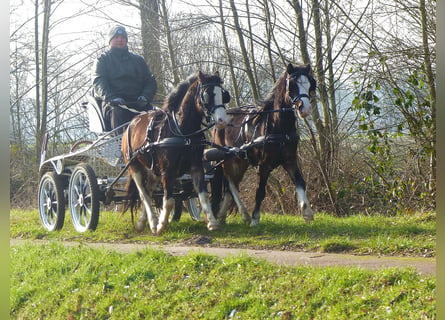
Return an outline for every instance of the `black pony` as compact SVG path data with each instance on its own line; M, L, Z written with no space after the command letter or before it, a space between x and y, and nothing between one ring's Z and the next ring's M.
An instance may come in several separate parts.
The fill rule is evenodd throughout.
M238 156L225 159L221 166L226 182L225 194L221 196L222 185L215 174L212 189L212 206L217 215L218 220L225 221L226 215L234 200L244 221L257 225L260 220L260 206L265 197L267 180L271 171L281 165L289 174L295 186L299 206L306 221L313 221L313 213L306 194L306 185L297 163L297 147L299 140L296 128L297 113L302 119L310 114L310 96L315 93L316 85L310 65L296 66L289 64L284 72L277 81L264 101L254 108L243 107L229 109L228 114L233 116L226 129L215 129L213 135L215 143L229 147L237 147L240 151ZM249 165L258 166L259 184L256 191L255 206L251 218L239 195L239 185Z
M224 104L229 102L230 96L222 87L222 81L217 71L212 76L199 72L183 82L167 97L162 108L139 115L133 119L124 133L122 141L122 150L125 160L128 165L129 179L127 187L127 195L131 199L129 205L132 212L139 200L144 205L135 228L139 231L144 230L148 218L151 231L155 234L161 234L168 225L170 212L175 205L175 201L172 195L176 179L186 173L191 175L194 187L207 218L209 230L218 229L218 223L212 212L205 182L202 158L204 147L204 130L200 128L203 118L212 118L218 128L223 128L229 121ZM164 192L162 207L159 219L152 207L152 192L160 179Z

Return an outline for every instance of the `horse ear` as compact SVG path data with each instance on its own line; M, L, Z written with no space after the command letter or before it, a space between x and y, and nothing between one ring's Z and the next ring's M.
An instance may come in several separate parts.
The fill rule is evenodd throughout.
M201 82L202 82L202 81L204 77L204 75L200 69L198 72L198 81Z
M294 68L292 64L293 63L289 63L286 68L287 75L288 74L292 74L294 70Z
M308 90L312 91L315 90L317 85L314 76L313 68L312 70L311 64L307 64L306 63L305 68L309 77L310 83L310 89Z
M219 72L217 69L214 73L215 76L220 77Z

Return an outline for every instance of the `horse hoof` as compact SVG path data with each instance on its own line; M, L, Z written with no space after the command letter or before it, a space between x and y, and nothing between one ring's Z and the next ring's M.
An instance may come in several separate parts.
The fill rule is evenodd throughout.
M254 227L259 225L259 220L257 219L252 219L251 223L250 224L251 227Z
M303 213L303 217L306 222L309 222L314 221L314 214L312 210L307 210L307 211Z
M137 222L134 227L136 232L140 233L144 231L145 227L145 224Z
M248 215L244 215L243 214L242 219L245 223L250 224L252 223L252 220L250 216Z
M210 231L214 231L219 229L219 225L217 224L210 224L210 222L207 226L208 230Z
M165 230L167 226L162 224L160 224L157 226L157 230L156 234L158 235L162 234L164 230Z

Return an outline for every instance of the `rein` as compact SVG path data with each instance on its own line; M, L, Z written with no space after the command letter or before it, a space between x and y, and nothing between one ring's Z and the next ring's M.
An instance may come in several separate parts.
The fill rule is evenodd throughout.
M215 124L214 122L210 123L207 124L203 123L204 127L198 130L188 134L183 134L179 128L179 124L176 117L176 112L172 112L172 115L174 126L173 128L171 124L168 117L167 118L167 122L170 129L174 136L179 137L183 137L185 138L200 134L208 130L214 126Z
M233 112L227 111L227 114L238 115L242 114L245 115L252 115L253 117L251 117L250 117L242 122L238 125L235 125L230 123L227 125L236 128L240 128L251 121L252 120L254 116L255 116L263 114L269 114L278 112L279 113L294 111L294 108L288 107L287 108L283 108L271 110L266 110L260 111L256 110L246 111Z

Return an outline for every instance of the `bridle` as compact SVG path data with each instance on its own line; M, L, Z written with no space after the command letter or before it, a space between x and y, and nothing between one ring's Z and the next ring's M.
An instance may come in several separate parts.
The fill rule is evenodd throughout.
M287 79L286 80L286 93L290 100L291 104L296 106L298 101L299 101L303 98L307 98L310 99L310 97L309 95L305 93L299 94L293 97L290 94L290 84L289 84L291 77L296 83L297 79L303 74L300 72L295 72L293 73L288 75ZM300 91L300 90L297 83L298 91Z
M206 117L208 121L210 117L215 111L215 110L221 107L225 109L225 103L228 103L228 101L224 101L224 95L222 98L222 104L215 104L211 106L209 105L210 101L210 98L208 93L207 90L208 87L220 87L223 95L227 91L223 89L220 83L210 83L202 84L198 82L197 88L196 91L196 99L200 98L200 101L206 112ZM229 98L230 100L230 95Z

